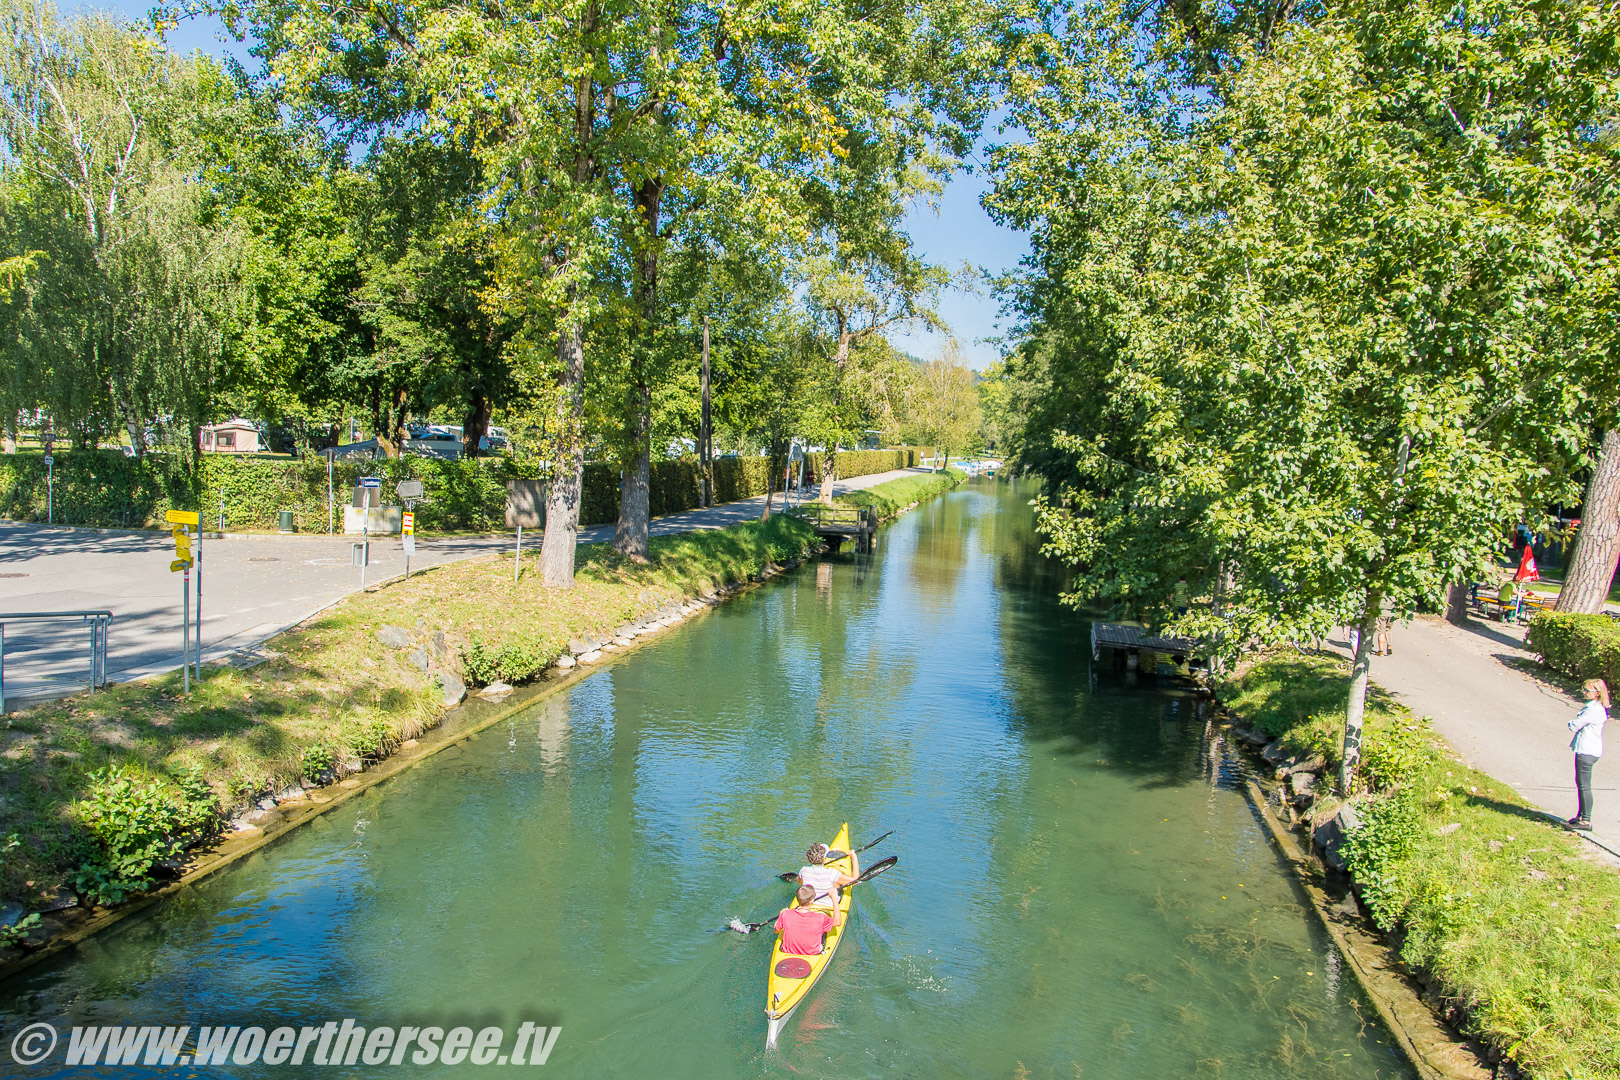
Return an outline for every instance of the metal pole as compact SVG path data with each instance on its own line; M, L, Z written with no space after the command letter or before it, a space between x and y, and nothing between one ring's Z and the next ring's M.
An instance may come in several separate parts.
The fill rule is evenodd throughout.
M712 461L712 423L710 385L710 358L709 319L705 315L703 325L701 387L700 465L703 475L703 506L713 506Z
M329 515L329 535L335 534L335 517L333 483L333 465L334 455L328 454L327 459L328 487Z
M219 501L219 507L217 531L223 535L225 524L225 501L222 496Z
M182 665L183 679L183 692L189 694L190 658L189 630L190 624L190 569L188 565L183 571L183 661Z
M361 591L365 591L366 568L369 561L369 511L370 487L363 488L362 513L363 547L361 571Z
M521 558L521 553L522 531L523 527L520 522L517 526L517 535L515 556L514 563L514 575L513 580L515 586L518 581Z
M202 532L199 524L196 534L196 556L197 582L196 590L195 647L196 677L201 682L201 671L202 635L201 631L202 615L203 581L202 554Z
M413 519L413 529L410 543L404 543L405 538L402 535L402 545L405 551L405 577L407 580L410 575L411 552L414 544L414 517ZM410 515L413 511L414 501L406 498L405 503L405 512Z
M5 713L4 668L4 624L0 622L0 716Z
M47 461L47 468L48 494L48 524L54 524L54 496L53 461Z
M89 691L94 692L97 688L97 642L98 636L97 627L98 619L92 617L86 620L89 624L91 640L89 661L90 665Z

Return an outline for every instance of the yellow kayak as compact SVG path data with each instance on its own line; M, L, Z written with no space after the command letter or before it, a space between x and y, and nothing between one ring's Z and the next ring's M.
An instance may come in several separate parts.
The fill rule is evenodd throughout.
M853 888L842 889L838 907L845 921L825 934L823 952L814 956L799 956L782 952L782 934L778 931L771 955L768 978L766 1014L768 1022L767 1049L774 1049L781 1030L796 1007L808 994L830 962L848 925L847 921L852 901ZM852 853L829 861L825 864L851 877L859 876L858 861ZM848 823L844 824L829 846L833 851L850 851ZM800 906L796 896L789 905L795 909Z

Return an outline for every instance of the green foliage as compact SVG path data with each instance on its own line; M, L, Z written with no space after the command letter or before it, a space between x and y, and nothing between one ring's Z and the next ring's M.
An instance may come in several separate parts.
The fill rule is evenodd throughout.
M338 758L337 749L330 743L322 741L304 747L301 752L302 777L312 781L319 780L330 774L337 764Z
M197 476L187 475L178 459L159 453L136 459L111 451L57 453L54 465L56 523L106 527L160 526L166 509L200 509L205 530L215 527L222 499L226 529L261 530L276 528L278 511L290 508L300 531L324 532L328 522L326 465L323 458L284 459L241 455L204 455ZM385 496L400 479L422 479L429 500L417 508L419 531L505 531L506 480L525 475L518 463L503 457L449 460L416 456L372 462L338 462L334 467L335 519L340 529L342 510L360 476L385 476ZM0 456L0 517L43 522L46 515L46 477L42 456L29 453ZM650 505L654 517L699 507L702 484L695 458L655 462L651 468ZM752 456L716 459L714 466L717 499L727 502L764 494L767 458ZM601 462L586 465L581 521L590 524L616 521L618 510L618 468ZM910 467L927 448L845 452L839 456L841 475L856 476Z
M30 931L41 923L41 916L37 913L29 913L8 927L0 927L0 948L14 945L25 939ZM19 848L21 844L16 833L10 833L0 845L0 862L4 862L11 852Z
M1514 1060L1528 1077L1620 1078L1620 962L1620 874L1585 855L1581 842L1534 810L1511 788L1458 762L1453 751L1420 724L1391 710L1391 703L1374 696L1369 705L1365 778L1374 790L1355 801L1363 824L1349 839L1345 852L1374 919L1394 934L1404 963L1433 977L1437 994L1464 1004L1467 1030ZM1221 699L1246 721L1289 740L1314 728L1321 713L1341 708L1347 677L1343 665L1312 657L1281 657L1257 663L1221 688Z
M1527 634L1528 645L1552 668L1574 679L1602 678L1610 687L1620 687L1620 626L1603 614L1582 614L1540 611L1531 619Z
M487 685L498 680L516 684L536 678L559 654L559 644L545 635L518 634L493 645L478 637L473 638L463 652L464 664L468 676L476 682Z
M355 755L365 760L375 761L390 755L397 747L402 738L397 720L386 716L378 716L355 721L346 726L342 733L342 739Z
M852 507L873 507L882 519L892 517L906 507L943 493L957 486L966 479L966 475L952 468L925 475L899 477L867 489L854 490L834 498L834 505Z
M75 814L97 843L97 854L74 875L75 888L101 903L116 903L151 884L156 864L178 856L217 827L219 804L197 770L184 770L171 781L141 775L122 765L112 765L91 774L86 796L74 805Z
M1381 797L1363 800L1356 803L1361 823L1348 837L1344 846L1344 854L1348 868L1364 889L1363 898L1378 924L1388 930L1399 925L1406 898L1401 888L1398 865L1412 855L1424 827L1417 797L1407 788Z

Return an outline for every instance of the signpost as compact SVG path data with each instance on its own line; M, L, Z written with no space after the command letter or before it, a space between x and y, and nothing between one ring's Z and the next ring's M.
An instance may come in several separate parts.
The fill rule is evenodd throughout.
M200 681L201 557L200 514L194 511L169 510L166 515L175 545L176 558L171 562L171 572L183 573L182 636L182 657L183 691L189 693L192 655L190 595L191 568L194 561L198 564L197 647L198 666L197 675ZM193 530L196 530L197 551L194 558L192 551Z
M47 524L53 524L54 520L53 435L47 432L42 438L43 443L44 461L47 471L48 513Z
M369 564L369 513L373 491L381 491L382 477L362 477L359 482L362 495L362 515L363 555L361 565L361 591L365 591L366 568Z
M536 479L507 480L508 497L506 511L506 524L517 529L517 538L514 562L514 584L518 582L521 563L522 532L525 525L531 528L544 528L545 482Z
M335 510L333 480L333 468L336 452L335 446L324 449L323 454L326 458L328 485L329 523L329 535L335 534Z
M421 480L405 480L396 484L396 492L406 508L402 514L402 543L406 557L405 578L410 577L410 564L415 548L414 525L414 505L424 497L424 488Z

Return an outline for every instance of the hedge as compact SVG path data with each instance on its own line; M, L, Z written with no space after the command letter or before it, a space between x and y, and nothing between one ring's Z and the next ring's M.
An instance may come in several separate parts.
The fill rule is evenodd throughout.
M1601 678L1612 687L1620 686L1620 626L1603 614L1579 614L1542 611L1535 615L1528 627L1528 643L1550 667L1576 679Z
M275 527L279 510L292 510L299 530L323 532L328 522L326 463L320 456L295 459L206 454L196 477L188 476L173 457L156 453L137 460L111 450L57 452L54 459L54 521L60 524L105 527L157 527L168 508L200 508L205 527L216 527L222 510L226 529L266 529ZM504 530L505 481L527 475L504 457L452 460L414 456L376 461L338 461L333 471L338 516L359 477L383 475L386 493L401 479L421 479L430 500L417 506L418 528L428 532ZM39 453L0 455L0 518L41 522L47 518L46 469ZM700 473L695 458L655 462L650 476L649 509L654 517L694 508L701 503ZM586 464L581 512L582 525L616 521L619 503L618 467L614 464L595 462ZM716 500L731 503L766 491L765 457L722 457L714 462ZM837 473L846 478L913 466L932 450L923 446L887 450L848 451L838 454ZM815 482L825 455L813 454L807 472L807 482Z

